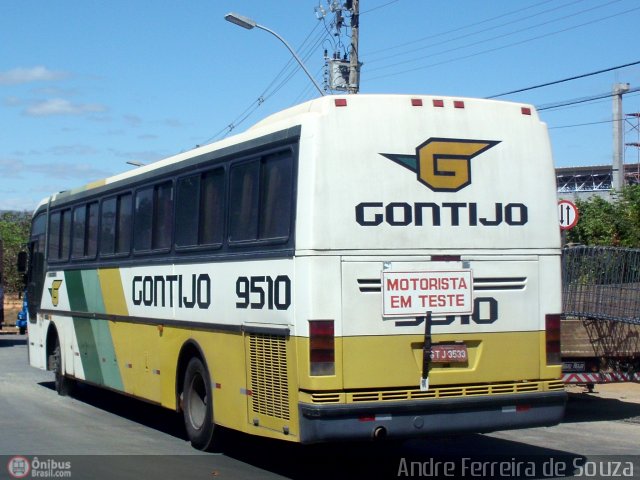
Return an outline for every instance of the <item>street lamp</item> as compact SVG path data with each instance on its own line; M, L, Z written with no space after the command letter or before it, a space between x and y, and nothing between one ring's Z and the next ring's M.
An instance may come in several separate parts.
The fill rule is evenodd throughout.
M321 88L305 66L300 58L288 43L282 37L272 30L257 23L253 20L247 17L234 13L228 13L224 18L231 23L232 23L246 29L250 29L257 28L265 31L273 35L281 41L285 45L314 85L322 97L324 94Z
M126 165L127 164L138 167L142 167L147 165L148 164L139 161L133 160L129 160L131 161L126 161Z

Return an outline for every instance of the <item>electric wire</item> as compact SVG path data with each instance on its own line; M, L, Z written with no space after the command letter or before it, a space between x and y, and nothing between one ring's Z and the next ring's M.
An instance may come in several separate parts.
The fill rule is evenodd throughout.
M524 17L518 18L509 22L503 23L492 27L474 31L451 39L446 39L438 42L407 50L397 53L392 56L387 56L377 59L368 58L367 64L374 64L392 58L409 55L415 52L443 45L471 37L486 33L492 30L496 30L500 28L524 21L528 21L535 17L565 8L584 1L585 0L574 0L573 2L555 7ZM542 26L568 18L572 18L578 14L585 13L593 9L602 8L607 5L602 5L586 10L550 20L509 33L503 34L459 47L455 49L465 48L478 43L483 43L523 32L524 31ZM446 33L432 35L431 37L425 37L425 39L434 38L448 34ZM416 59L405 60L399 63L408 63L412 61L419 61L420 58ZM436 55L449 53L449 50L433 54ZM623 0L611 0L612 4ZM378 69L389 68L388 65L383 67L378 67ZM456 30L466 29L468 27L462 27ZM399 65L398 63L390 65L391 66ZM408 43L416 43L415 41Z
M281 90L299 71L298 69L294 68L288 74L267 96L264 96L264 100L267 100ZM309 47L307 53L302 56L303 62L307 61L317 48L320 45L324 42L325 37L323 36L316 40L316 42Z
M373 55L383 52L404 47L405 46L424 41L458 32L466 29L486 23L534 8L549 3L557 1L555 0L547 0L538 4L519 9L487 19L443 32L431 35L414 40L372 51L363 53L369 58Z
M589 102L596 100L613 97L619 95L612 92L586 97L558 102L550 104L546 104L535 108L539 111L542 111L556 109L562 107L574 105ZM640 91L640 87L635 87L628 90L624 93L631 93Z
M363 11L359 13L359 15L363 15L383 8L398 2L401 0L393 0L375 7L373 7L368 10Z
M298 66L294 58L290 58L280 71L261 93L247 108L228 124L207 140L204 144L208 144L226 136L251 116L274 92L269 92L273 87L277 93L297 71ZM321 22L317 22L314 27L303 41L297 51L306 50L307 52L304 58L308 58L311 53L312 53L319 43L323 42L327 37L326 33L322 32L311 41L312 48L308 47L309 40L319 27ZM284 76L284 80L281 80L279 84L276 83ZM293 69L293 75L288 71Z
M580 15L599 9L607 7L623 0L611 0L608 3L567 15L549 20L523 28L484 39L479 40L431 54L430 57L440 56L464 49L515 35L544 26L554 23L573 18ZM369 69L370 72L387 69L410 63L423 61L425 57L421 56ZM441 44L435 44L422 47L413 51L426 49ZM484 32L475 32L471 35ZM450 41L440 42L447 43ZM467 38L465 36L460 38ZM595 21L601 21L599 19Z
M215 138L229 133L253 114L264 102L282 89L297 72L296 66L292 57L264 90L262 94L247 107L242 113L205 143L209 143ZM640 9L638 7L601 18L535 37L468 55L396 73L370 78L373 80L401 74L459 60L525 43L602 21ZM490 99L567 82L640 64L640 60L621 65L545 83L486 97ZM590 102L595 103L614 95L611 93L548 104L537 107L538 111L554 111ZM300 46L300 50L305 49L305 53L300 56L306 60L312 55L319 44L332 39L323 17L323 24L326 31L317 36L305 47L310 38L319 26L320 22L312 29ZM518 13L554 1L548 0L533 6L527 7L463 27L400 45L406 45L460 30ZM475 43L481 43L492 40L575 16L574 14L538 24L519 31L501 35ZM311 87L307 85L295 99L293 104L299 103L300 99L308 97ZM548 127L551 129L590 125L609 122L605 121L554 127ZM400 0L394 0L360 13L367 13L395 3ZM535 14L535 16L575 4L582 0L578 0L571 3ZM599 7L595 7L579 12L583 13L616 3L622 0L613 0ZM440 54L467 47L467 45L439 53ZM523 20L517 19L512 22L500 25L497 28ZM476 34L483 32L472 32L464 37ZM389 47L381 51L389 50L397 47ZM640 90L636 88L629 91L628 93ZM406 63L411 61L399 62Z
M488 99L492 99L523 92L545 87L559 84L592 76L613 71L632 66L639 65L640 61L636 61L625 64L595 71L558 80L523 88L502 93L486 97Z
M611 123L617 121L613 119L609 119L607 120L581 123L577 124L573 124L556 126L549 126L547 130L562 129L589 126L602 124ZM632 94L626 96L628 97L637 97L640 93L636 92ZM623 120L628 124L631 122L626 118ZM598 101L593 103L599 103Z
M532 37L505 45L479 51L469 54L417 67L396 72L369 78L369 81L401 75L442 65L474 57L528 43L533 41L567 32L579 28L633 12L634 11L640 10L640 7L635 7L627 10L576 25Z
M304 88L294 99L289 105L292 106L301 103L314 97L314 86L308 83ZM323 73L324 67L325 66L321 66L316 72L314 78L316 78Z
M611 119L607 120L592 122L577 124L569 125L565 125L552 127L548 127L548 130L561 129L571 128L595 125L609 123L613 123L615 121Z

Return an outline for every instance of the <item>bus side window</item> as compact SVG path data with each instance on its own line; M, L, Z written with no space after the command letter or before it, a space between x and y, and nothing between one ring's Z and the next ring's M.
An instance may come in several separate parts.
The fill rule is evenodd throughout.
M79 206L81 207L76 207L73 212L73 223L72 258L75 259L85 257L85 239L86 217L86 205Z
M154 209L153 222L152 247L154 250L161 249L167 249L171 247L173 227L173 191L172 182L165 182L155 187Z
M112 255L115 253L116 237L116 216L117 198L113 197L103 201L101 205L100 239L100 251L101 255Z
M290 150L268 155L259 160L234 165L231 169L230 192L229 241L235 242L265 240L286 239L290 236L293 186L293 158Z
M158 185L139 190L136 194L134 224L134 252L144 252L170 248L171 244L173 228L173 189L172 182L168 181Z
M259 239L287 238L290 233L290 227L292 200L293 174L293 163L291 153L287 151L266 157L263 162L261 185L260 218L260 226Z
M132 195L128 193L103 200L101 205L100 238L100 256L119 255L124 255L129 254L131 245L131 217Z
M230 185L230 205L229 228L229 240L232 242L237 242L257 240L258 230L259 173L260 171L260 162L257 160L235 165L231 168Z
M223 241L223 233L225 206L224 202L225 192L225 169L220 167L200 174L180 178L177 183L176 220L176 244L179 248L203 246L221 246Z
M54 261L60 259L60 238L61 216L61 211L56 211L58 212L54 212L50 215L49 226L49 231L48 238L49 236L48 247L48 257L49 261Z
M198 242L202 245L220 245L223 241L223 233L225 206L225 172L223 168L218 168L202 174L199 223L199 235Z
M117 230L115 250L117 254L127 254L131 251L132 235L132 195L129 193L118 196L117 221Z
M72 259L91 258L95 258L97 250L97 238L98 232L97 228L98 218L98 205L96 201L92 203L75 208L73 213L72 242L72 251L71 253Z
M69 259L71 244L71 210L67 209L62 212L61 242L61 253L60 260L65 261Z
M87 205L86 231L85 238L85 256L89 258L95 258L97 253L98 237L98 202L93 202Z
M151 187L136 192L135 205L134 230L134 252L147 251L151 249L153 210L153 197L154 189Z
M50 217L49 242L49 246L48 255L49 261L67 261L69 258L71 243L71 210L67 209L61 211L53 212Z
M176 245L179 247L192 247L197 246L198 242L199 191L200 191L200 175L194 175L178 179L176 190L177 201L176 202Z

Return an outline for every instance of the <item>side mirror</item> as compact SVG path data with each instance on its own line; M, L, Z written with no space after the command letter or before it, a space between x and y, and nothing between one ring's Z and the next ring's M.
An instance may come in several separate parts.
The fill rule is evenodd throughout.
M27 269L27 252L22 251L18 253L17 260L17 269L18 273L22 273L22 274L26 273Z

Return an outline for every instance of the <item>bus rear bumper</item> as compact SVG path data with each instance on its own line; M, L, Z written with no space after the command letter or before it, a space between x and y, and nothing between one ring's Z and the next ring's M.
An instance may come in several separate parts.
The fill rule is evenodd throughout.
M564 391L465 398L393 402L373 402L365 404L317 405L299 403L300 423L300 438L302 443L310 443L341 440L414 437L435 434L479 433L492 431L556 425L563 419L567 395Z

